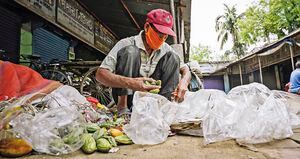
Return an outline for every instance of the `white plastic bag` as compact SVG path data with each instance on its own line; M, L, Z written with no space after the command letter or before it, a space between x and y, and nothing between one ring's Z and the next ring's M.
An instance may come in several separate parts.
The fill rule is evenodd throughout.
M79 149L83 144L80 138L80 136L84 131L85 120L80 112L79 113L78 107L85 104L88 104L84 97L80 95L77 90L69 86L62 86L51 93L42 98L35 101L43 103L44 108L36 109L33 114L25 111L12 120L10 123L13 127L13 131L20 135L21 137L30 142L34 150L38 152L54 155L67 154L75 151Z
M287 103L285 98L277 92L268 90L268 88L261 84L255 83L236 87L229 92L226 98L219 99L217 103L212 100L213 106L208 113L208 117L203 122L203 128L206 144L213 142L220 141L233 138L240 142L251 143L259 143L268 142L274 139L281 139L286 138L292 135L292 131L289 113L287 109Z
M178 110L174 119L173 123L187 122L196 121L202 120L205 116L210 107L209 105L209 101L212 96L218 96L219 98L223 98L227 95L222 91L218 90L207 89L209 90L200 90L196 92L186 92L185 98L183 102L179 103L178 104Z
M33 148L35 151L54 155L67 154L75 151L79 149L83 144L79 136L84 132L84 121L80 113L73 109L69 109L65 107L60 107L58 108L53 108L43 112L37 113L34 117L28 114L24 113L20 115L12 121L13 123L13 130L19 134L23 138L32 144Z
M158 144L164 142L167 138L170 128L169 126L173 120L177 110L176 104L169 101L164 97L160 95L142 92L136 92L133 99L133 108L130 123L124 126L124 130L126 134L130 137L135 144L141 144L145 145Z

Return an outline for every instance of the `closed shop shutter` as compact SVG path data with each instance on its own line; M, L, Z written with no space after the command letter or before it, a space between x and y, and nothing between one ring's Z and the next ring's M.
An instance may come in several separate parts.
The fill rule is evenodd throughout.
M20 38L21 19L18 15L13 12L6 9L0 6L0 49L4 50L6 53L11 62L18 63L19 59Z
M204 88L207 89L216 89L224 91L225 90L224 87L224 83L223 76L205 76L204 79Z
M42 63L43 62L48 62L53 59L66 60L68 60L68 55L69 45L70 45L68 41L42 28L37 28L33 30L33 54L37 54L41 56Z

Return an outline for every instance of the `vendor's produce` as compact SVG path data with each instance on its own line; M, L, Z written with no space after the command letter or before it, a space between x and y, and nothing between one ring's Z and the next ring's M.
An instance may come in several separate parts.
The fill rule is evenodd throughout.
M97 150L101 152L108 152L112 147L112 146L108 140L104 138L101 138L96 141L97 146Z
M122 118L118 118L114 117L116 118L106 121L105 121L99 124L93 123L89 123L85 126L87 131L88 132L82 135L82 140L84 144L81 148L83 152L88 153L92 153L96 150L94 150L94 145L99 152L108 153L113 147L117 147L119 142L119 144L133 144L132 140L127 136L124 133L122 129L123 125L126 121ZM92 138L95 142L95 145L92 140Z
M109 128L115 125L113 124L115 123L108 121L106 122L104 122L98 125L102 128L102 127L106 128Z
M147 85L150 85L161 86L161 80L156 80L158 81L154 81L150 83L151 82L145 81L146 86ZM152 89L154 90L150 90L149 92L154 94L158 94L160 90L161 89Z
M80 137L83 134L84 130L84 129L80 127L76 127L65 136L62 138L65 144L72 145L73 145L77 143L81 140Z
M160 90L161 89L152 89L154 90L150 90L149 92L154 94L158 94Z
M0 140L0 155L7 157L19 157L27 154L31 152L32 150L32 148L25 140L16 138L7 138L9 139L4 139Z
M95 132L93 134L93 138L96 140L103 136L107 134L107 132L106 128L102 127L104 128L101 128Z
M115 139L118 143L123 144L127 144L125 145L132 144L133 144L132 140L126 135L121 135L116 137L115 138Z
M109 130L112 137L121 136L119 135L124 135L124 133L118 129L113 128L109 128L111 129Z
M97 150L96 143L95 139L93 138L91 134L85 133L87 134L83 134L81 138L84 143L82 147L81 148L83 152L88 154L92 153Z
M56 140L52 140L49 144L49 148L51 151L52 152L55 154L56 153L58 153L58 151L64 149L65 148L65 144L63 140L59 139L54 139Z
M89 133L92 133L100 129L101 128L97 125L99 124L94 123L90 123L86 125L86 128Z
M110 136L104 136L103 138L107 139L112 146L113 147L117 147L117 142L116 142L114 137Z

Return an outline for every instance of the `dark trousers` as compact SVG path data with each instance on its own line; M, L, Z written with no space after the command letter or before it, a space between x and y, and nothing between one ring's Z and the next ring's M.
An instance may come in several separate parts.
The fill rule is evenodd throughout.
M156 80L161 80L162 82L161 88L159 94L162 95L168 99L171 100L172 93L176 88L179 82L179 77L180 61L179 56L172 52L168 52L159 60L154 72L150 77ZM125 47L118 52L117 57L117 62L115 72L116 74L124 76L133 78L137 77L141 77L140 73L141 59L141 50L133 45ZM116 103L118 102L118 96L128 95L128 107L131 108L134 91L129 89L117 88L113 88L112 91L113 96Z

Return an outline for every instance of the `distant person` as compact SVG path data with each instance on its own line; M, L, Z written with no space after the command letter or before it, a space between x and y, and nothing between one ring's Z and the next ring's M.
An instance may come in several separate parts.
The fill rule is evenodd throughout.
M300 94L300 61L297 61L295 67L297 68L291 73L290 78L290 86L288 92L298 94Z

